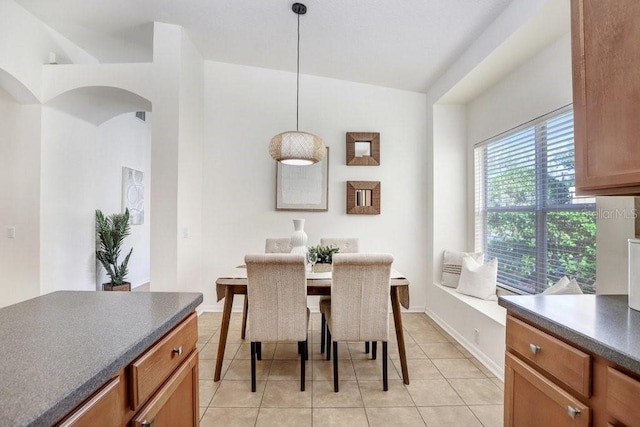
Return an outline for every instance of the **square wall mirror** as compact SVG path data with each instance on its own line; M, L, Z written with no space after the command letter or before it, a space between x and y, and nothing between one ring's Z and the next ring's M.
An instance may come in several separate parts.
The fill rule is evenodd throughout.
M347 181L347 193L346 210L347 214L355 214L376 215L380 214L380 182L376 181Z
M346 159L347 165L355 165L376 166L380 164L380 134L376 132L346 132Z

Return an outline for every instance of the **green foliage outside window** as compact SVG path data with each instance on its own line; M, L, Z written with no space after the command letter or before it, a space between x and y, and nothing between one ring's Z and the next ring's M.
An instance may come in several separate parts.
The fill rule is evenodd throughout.
M571 113L564 113L558 116L528 127L512 135L502 138L476 149L476 166L481 172L477 183L476 195L481 201L484 240L487 259L498 257L498 282L532 293L539 293L563 276L575 277L585 293L595 292L596 258L596 227L595 200L575 198L575 164L573 146L573 129Z

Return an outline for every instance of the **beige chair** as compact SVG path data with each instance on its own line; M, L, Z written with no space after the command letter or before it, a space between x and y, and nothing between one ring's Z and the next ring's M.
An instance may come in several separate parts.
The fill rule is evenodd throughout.
M359 246L359 238L321 238L320 243L321 246L333 246L339 248L339 253L357 253ZM327 308L330 304L330 296L321 296L319 302L319 310L321 314L321 354L325 352L326 328L326 315L325 313ZM368 341L365 345L365 349L366 353L369 353L369 345ZM330 349L327 349L327 360L330 360Z
M267 238L265 241L265 253L290 253L292 248L290 238Z
M290 253L292 248L290 238L266 238L265 241L265 253ZM241 330L241 339L245 340L246 332L246 328L248 308L248 299L245 295L243 309L242 327Z
M327 335L327 350L332 343L333 349L333 363L334 391L338 392L338 342L372 341L374 352L378 341L382 341L382 350L383 390L388 391L388 381L387 368L388 364L387 345L389 333L390 275L393 258L391 254L334 254L333 263L331 292L332 297L326 313L328 330Z
M305 391L305 361L308 357L307 340L309 313L307 306L307 299L305 257L301 254L261 254L261 255L245 255L245 263L247 267L247 296L252 300L249 309L249 338L251 342L251 382L252 392L256 392L256 356L261 360L261 343L267 341L297 341L301 357L301 391Z

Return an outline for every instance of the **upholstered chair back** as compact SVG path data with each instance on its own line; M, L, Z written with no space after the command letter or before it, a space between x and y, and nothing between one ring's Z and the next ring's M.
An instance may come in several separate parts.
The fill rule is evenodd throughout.
M260 342L265 341L305 341L307 336L307 297L305 263L305 257L301 254L262 254L258 255L245 255L245 262L247 269L247 295L249 302L248 313L249 329L248 333L250 341Z
M339 248L339 253L355 253L359 252L359 238L321 238L320 243L321 246L333 246Z
M265 241L265 253L290 253L292 248L290 238L267 238Z
M333 341L388 341L389 324L390 275L393 256L389 254L344 254L338 253L333 256L333 267L331 291L331 303L330 328Z

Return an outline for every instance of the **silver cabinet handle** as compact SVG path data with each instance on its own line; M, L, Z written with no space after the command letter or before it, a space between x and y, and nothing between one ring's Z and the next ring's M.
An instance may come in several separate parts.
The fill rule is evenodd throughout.
M154 420L150 421L148 421L145 419L141 424L142 427L153 427L154 423Z
M569 417L574 419L575 418L581 414L581 410L580 409L569 406L567 406L567 414Z
M530 344L529 347L532 354L538 354L541 350L542 348L539 346L534 344Z
M178 354L178 356L181 356L183 352L183 346L178 346L180 347L173 348L173 352Z

